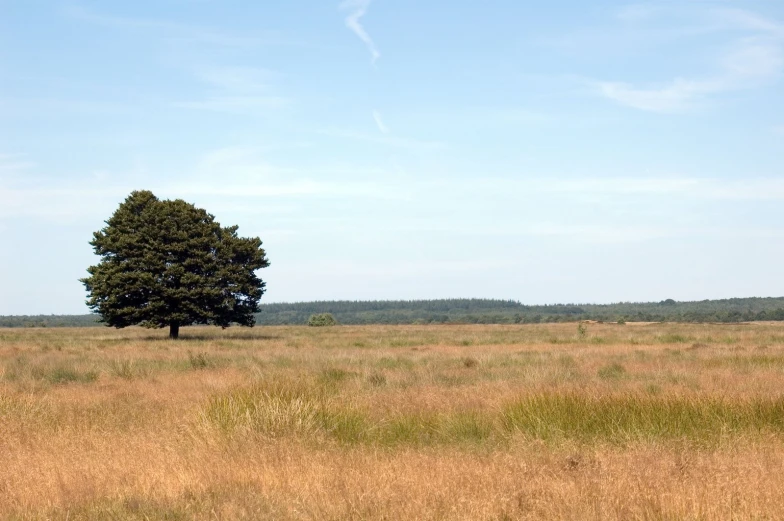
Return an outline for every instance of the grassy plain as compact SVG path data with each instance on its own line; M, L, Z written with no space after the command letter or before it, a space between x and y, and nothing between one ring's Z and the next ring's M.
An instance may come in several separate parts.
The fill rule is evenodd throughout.
M576 325L284 327L241 329L186 328L179 342L165 339L166 332L137 329L0 329L0 517L7 519L264 519L657 520L784 519L784 324L757 323L734 325L640 324L590 324L582 335Z

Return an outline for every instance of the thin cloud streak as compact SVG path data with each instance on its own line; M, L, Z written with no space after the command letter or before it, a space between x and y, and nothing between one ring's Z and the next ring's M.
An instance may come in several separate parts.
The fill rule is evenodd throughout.
M274 71L250 67L216 67L198 70L194 73L198 79L209 88L209 95L205 99L177 101L170 104L174 107L179 108L202 110L240 114L252 113L256 115L271 110L284 108L293 104L293 99L276 94L270 84L272 80L280 75Z
M253 183L222 186L216 186L207 184L190 186L183 188L178 185L169 189L161 188L162 192L170 191L185 195L204 195L243 198L253 197L257 198L274 197L348 197L370 197L384 199L398 199L394 192L387 186L375 183L361 182L321 182L308 180L285 183L251 184Z
M677 79L671 83L662 87L646 88L639 88L627 83L619 82L596 82L596 88L601 95L622 105L641 110L655 112L678 112L689 108L697 98L709 94L723 91L727 89L722 82L710 81L700 81Z
M291 105L292 100L279 96L219 96L197 101L189 101L173 102L172 106L176 108L191 109L242 114L246 114L251 112L255 115L274 109L281 109Z
M380 132L384 134L389 134L389 128L385 124L382 119L381 114L375 109L372 114L375 122Z
M28 161L23 156L16 154L0 154L0 174L14 174L24 170L27 170L35 167L36 165L34 162Z
M273 82L281 77L280 73L276 71L268 69L253 67L209 67L196 70L196 77L203 82L213 87L233 92L252 93L256 93L267 90Z
M213 183L193 183L185 185L181 182L146 182L144 187L162 198L199 198L203 200L219 199L241 201L270 199L277 203L283 200L289 203L316 198L327 198L397 200L403 200L408 197L395 186L379 183L359 181L324 182L305 179L291 182L270 181L262 182L247 180L243 182ZM140 189L138 184L117 184L98 189L85 185L65 185L41 189L38 183L34 185L21 183L14 187L0 185L0 219L15 219L21 217L36 217L50 219L91 217L98 219L134 190Z
M359 37L362 42L364 42L370 53L372 58L370 63L375 64L381 55L374 42L359 20L365 15L370 4L370 0L346 0L340 5L340 9L350 11L345 20L346 26Z
M697 200L764 201L784 201L784 180L775 178L755 178L740 180L709 178L664 178L598 177L584 179L530 180L487 179L460 184L454 181L444 181L439 184L445 190L450 187L462 189L469 193L509 191L524 194L558 194L578 196L599 196L616 198L620 196L661 197L680 197Z
M411 138L399 137L384 135L385 136L371 135L365 133L348 130L331 128L315 130L315 132L321 135L337 138L354 140L386 146L394 147L412 150L425 150L442 149L447 147L446 142L422 140Z

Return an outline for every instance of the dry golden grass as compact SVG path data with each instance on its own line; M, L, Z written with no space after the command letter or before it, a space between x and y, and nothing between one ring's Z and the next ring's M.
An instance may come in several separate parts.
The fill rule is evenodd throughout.
M165 339L165 332L136 329L0 329L0 517L7 519L572 519L577 520L784 519L784 324L711 325L591 324L582 336L574 324L516 326L267 327L254 329L187 328L178 343Z

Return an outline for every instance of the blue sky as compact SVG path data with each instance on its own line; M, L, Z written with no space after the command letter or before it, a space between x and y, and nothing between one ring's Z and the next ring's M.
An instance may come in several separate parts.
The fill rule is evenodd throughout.
M132 189L150 189L163 198L182 198L207 209L224 225L238 224L242 235L262 237L272 266L261 272L269 287L264 301L470 297L512 298L527 303L634 301L784 295L784 42L784 2L731 0L636 3L564 0L548 2L433 0L353 0L341 1L138 0L134 2L0 0L0 314L86 313L84 289L78 280L96 260L87 241Z

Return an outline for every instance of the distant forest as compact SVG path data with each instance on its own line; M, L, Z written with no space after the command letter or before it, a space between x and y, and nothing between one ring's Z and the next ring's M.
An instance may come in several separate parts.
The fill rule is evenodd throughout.
M677 302L671 299L654 303L524 305L514 300L458 299L399 301L333 301L263 304L257 318L257 325L305 324L311 315L317 313L332 313L340 324L423 324L476 323L487 324L544 323L592 320L609 322L628 321L663 322L711 322L728 323L752 321L784 321L784 297L776 298L740 298L686 302ZM0 327L77 327L100 326L97 315L41 315L37 316L0 316Z

